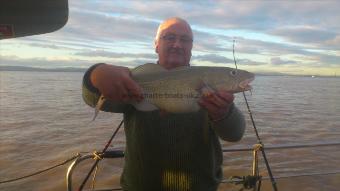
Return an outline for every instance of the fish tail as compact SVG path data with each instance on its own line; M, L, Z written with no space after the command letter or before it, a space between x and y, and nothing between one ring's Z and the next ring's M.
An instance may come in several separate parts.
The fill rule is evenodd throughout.
M98 100L95 108L95 112L94 116L92 120L93 121L95 120L100 110L101 108L102 110L102 107L106 99L105 98L103 95L101 95Z

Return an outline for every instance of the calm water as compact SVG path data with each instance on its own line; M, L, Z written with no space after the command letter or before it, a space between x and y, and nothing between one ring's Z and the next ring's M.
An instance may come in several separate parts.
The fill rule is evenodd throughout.
M24 175L60 162L73 156L78 152L101 150L111 135L113 130L122 118L121 114L101 113L95 122L90 123L94 113L93 109L84 104L81 97L81 85L82 73L36 72L0 72L0 181L15 177ZM252 95L246 93L262 140L265 145L331 142L340 142L340 78L322 78L271 76L258 76L253 85L254 89ZM275 150L266 151L274 176L281 176L308 173L336 171L340 171L340 146L301 149ZM0 185L0 190L65 190L65 176L67 165L41 175L12 183ZM340 174L334 175L278 179L277 183L280 190L297 191L337 191L340 187ZM224 164L225 178L234 175L245 175L251 173L251 152L225 153ZM100 164L97 187L119 187L119 177L123 163L122 159L105 160ZM256 140L248 115L247 131L242 141L234 144L223 142L223 148L251 146ZM113 147L123 148L125 144L122 130L113 142ZM246 108L243 98L241 94L236 96L235 101L240 109L247 115ZM220 190L237 190L237 187L222 184ZM267 176L261 157L261 174ZM272 190L266 180L263 185L264 190ZM79 170L79 175L87 171L85 167Z

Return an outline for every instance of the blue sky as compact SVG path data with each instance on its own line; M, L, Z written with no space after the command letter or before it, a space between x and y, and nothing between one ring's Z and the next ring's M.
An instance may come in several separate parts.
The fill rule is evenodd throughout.
M340 75L340 1L334 1L302 0L298 1L288 0L280 1L276 0L256 1L245 0L235 1L200 1L196 0L176 1L167 1L145 0L141 1L97 0L69 0L69 20L65 27L56 32L47 34L0 41L0 65L31 66L45 68L75 67L86 68L95 63L102 62L131 67L137 66L147 62L154 62L158 59L153 46L154 37L158 26L163 19L176 16L184 18L191 24L194 34L194 45L191 65L226 66L233 67L232 43L236 39L235 50L238 67L254 72L277 72L290 74L313 75Z

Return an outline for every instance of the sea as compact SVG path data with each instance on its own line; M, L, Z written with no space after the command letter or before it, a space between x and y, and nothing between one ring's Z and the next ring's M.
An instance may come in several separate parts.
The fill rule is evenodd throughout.
M101 112L95 121L92 121L94 110L83 102L81 88L83 72L14 71L0 71L0 182L28 175L61 163L79 154L83 156L103 149L116 128L122 119L122 114ZM340 145L282 149L266 149L266 147L288 145L340 143L340 78L332 77L280 76L256 76L252 92L245 93L260 139L264 145L266 157L279 191L340 191ZM0 184L0 191L29 191L66 190L66 174L69 162L44 173L12 182ZM91 177L85 188L90 190L93 185L96 189L113 188L119 188L119 178L124 164L123 157L114 159L103 159L99 164L94 182ZM246 176L252 173L253 151L241 151L224 153L223 169L225 179L235 176ZM235 143L221 141L223 148L227 149L242 148L251 148L259 142L256 136L243 95L240 93L235 95L235 102L237 106L245 115L247 122L247 129L242 140ZM83 162L76 167L73 174L73 189L77 188L93 164L93 160L89 159ZM258 152L259 173L263 178L261 186L261 190L267 191L274 190L268 176L268 172L261 152ZM121 150L125 148L124 128L121 128L109 148ZM218 190L241 190L242 186L222 182Z

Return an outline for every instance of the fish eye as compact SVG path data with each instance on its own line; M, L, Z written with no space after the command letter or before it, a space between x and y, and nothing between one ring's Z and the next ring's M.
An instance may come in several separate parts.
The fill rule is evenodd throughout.
M229 73L233 76L235 76L237 73L237 71L235 70L233 70Z

